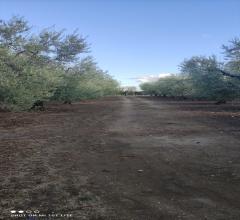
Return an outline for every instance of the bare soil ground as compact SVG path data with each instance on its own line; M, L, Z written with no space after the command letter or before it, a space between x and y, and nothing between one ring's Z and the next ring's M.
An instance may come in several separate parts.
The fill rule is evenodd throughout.
M9 113L9 112L0 113L0 180L0 215L0 219L80 219L103 220L108 219L125 220L173 220L177 219L192 220L240 220L240 103L217 106L210 102L177 101L157 98L143 97L110 97L99 100L75 103L71 105L66 105L55 103L48 104L46 112ZM24 210L22 216L11 215L10 210ZM26 212L40 210L38 217L30 217Z

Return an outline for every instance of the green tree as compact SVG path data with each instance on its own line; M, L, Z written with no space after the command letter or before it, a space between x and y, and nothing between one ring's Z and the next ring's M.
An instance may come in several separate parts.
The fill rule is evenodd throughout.
M237 92L233 92L238 89L231 81L229 78L224 76L220 71L222 64L217 62L216 58L214 56L210 57L205 57L202 56L198 57L193 57L189 59L184 61L181 65L181 71L187 79L191 85L192 89L192 96L199 98L212 99L218 100L219 99L231 99L235 97L236 93Z
M50 99L67 100L76 100L86 98L93 98L111 94L118 88L118 83L108 74L99 68L93 58L89 57L80 60L80 56L89 50L88 45L85 39L75 31L71 34L64 34L64 31L57 31L52 28L45 29L36 34L31 34L31 28L23 17L14 17L8 21L0 20L0 104L4 104L13 109L28 109L37 100L46 100Z

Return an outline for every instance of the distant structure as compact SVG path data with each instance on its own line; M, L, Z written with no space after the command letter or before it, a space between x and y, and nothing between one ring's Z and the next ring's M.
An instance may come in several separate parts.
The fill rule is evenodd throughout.
M121 95L127 96L128 95L134 96L137 95L142 95L143 93L142 91L138 90L137 89L135 86L124 86L126 87L122 87L121 90Z

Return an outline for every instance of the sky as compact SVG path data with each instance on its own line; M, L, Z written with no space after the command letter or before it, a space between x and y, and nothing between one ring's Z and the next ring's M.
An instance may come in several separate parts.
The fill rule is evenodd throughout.
M106 70L124 86L129 85L137 85L139 81L170 73L174 74L179 72L179 65L184 59L196 55L201 55L210 56L215 54L219 60L223 60L222 47L223 44L229 44L230 40L236 37L240 37L240 31L239 27L240 19L240 0L0 0L0 19L7 20L14 15L24 16L27 21L33 26L33 30L37 31L43 28L55 25L56 29L66 29L68 33L78 29L81 35L87 37L87 40L91 47L90 55L94 56L100 68Z

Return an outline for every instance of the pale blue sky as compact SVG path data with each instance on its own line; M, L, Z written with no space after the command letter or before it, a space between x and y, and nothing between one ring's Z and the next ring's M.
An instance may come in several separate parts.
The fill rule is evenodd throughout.
M96 59L102 69L106 70L124 85L132 85L137 83L132 79L142 75L152 75L164 72L174 73L178 72L178 65L182 62L184 58L188 58L194 55L209 55L216 54L221 60L221 44L227 44L233 37L240 37L240 31L239 27L240 19L240 0L234 0L145 0L88 0L7 0L0 0L0 19L8 19L13 15L20 15L25 17L33 26L37 30L41 28L51 26L55 24L57 29L66 28L69 32L77 28L83 36L88 36L88 41L91 45L91 53Z

